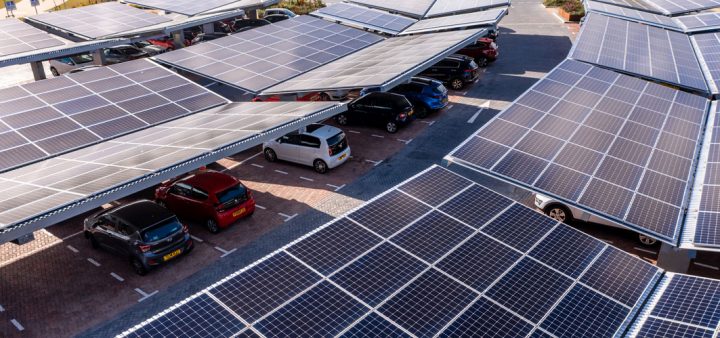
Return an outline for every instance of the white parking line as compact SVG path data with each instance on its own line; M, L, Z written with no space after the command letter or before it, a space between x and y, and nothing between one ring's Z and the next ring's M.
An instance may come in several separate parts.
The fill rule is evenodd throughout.
M346 185L344 184L340 186L338 186L330 184L325 184L328 186L334 189L335 192L336 190L336 192L345 187Z
M383 162L382 160L380 161L375 161L367 159L364 161L371 163L373 163L374 166L377 166Z
M109 274L117 280L121 282L125 281L124 280L122 277L117 274L113 272L112 272Z
M288 175L288 172L283 171L279 170L273 170L276 172L284 175Z
M314 179L303 177L301 175L300 179L312 182L314 182Z
M4 312L5 310L0 304L0 312Z
M244 160L234 164L222 170L221 172L225 172L235 168L258 156L263 154L263 152L259 152L259 153L253 155L249 157Z
M413 139L408 140L400 139L398 137L397 141L405 143L406 145L413 141Z
M710 265L696 262L692 263L698 266L714 270L720 270L720 268L719 268L715 266Z
M223 253L220 257L221 258L223 258L228 255L236 251L237 249L235 248L228 251L229 250L224 250L224 249L218 246L215 246L214 248L219 251Z
M24 331L24 327L15 319L11 319L11 323L15 326L18 331Z
M254 163L250 165L260 168L264 168L264 166L257 164Z
M651 254L655 255L659 253L658 252L642 248L638 247L634 247L635 250Z
M70 245L65 246L71 251L75 253L79 253L79 250L78 250L72 246Z
M87 258L87 261L96 266L96 267L100 267L101 265L100 263L95 260L91 258Z
M258 208L263 209L261 210L266 210L267 208L263 206L256 204L255 207Z
M463 92L462 93L463 96L467 95L468 91L465 91Z
M287 222L291 220L297 216L299 215L297 213L292 215L288 215L283 213L279 213L278 211L278 213L280 216L285 218L285 221L283 222Z
M436 122L434 121L420 121L420 122L430 125L430 126L434 124Z
M446 109L449 110L453 108L454 106L454 104L449 104L451 105L448 105Z
M150 297L158 293L158 291L157 290L150 293L149 294L145 292L142 289L138 288L133 289L142 296L138 301L139 302L141 302Z
M483 109L479 109L467 122L467 123L471 124L475 122L475 121L479 116Z
M386 138L382 135L372 134L371 136L373 137L380 138Z
M200 243L204 242L205 241L200 238L193 235L191 235L191 238L196 241Z
M354 130L348 130L348 132L356 134L360 134L362 133Z
M77 232L68 236L62 238L63 242L64 241L71 238L83 233L83 231L78 231L80 232Z

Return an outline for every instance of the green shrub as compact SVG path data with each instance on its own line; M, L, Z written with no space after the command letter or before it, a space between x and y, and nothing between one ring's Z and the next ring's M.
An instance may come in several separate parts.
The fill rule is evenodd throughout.
M544 0L543 4L547 7L559 7L564 5L569 0Z
M579 15L584 15L585 13L583 4L578 0L570 0L568 1L562 5L563 10L568 13L570 14Z

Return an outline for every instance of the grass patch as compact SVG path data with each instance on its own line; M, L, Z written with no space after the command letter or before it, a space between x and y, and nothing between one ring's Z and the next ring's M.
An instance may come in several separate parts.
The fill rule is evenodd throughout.
M291 10L298 15L307 14L325 6L321 0L284 0L276 7L286 8Z

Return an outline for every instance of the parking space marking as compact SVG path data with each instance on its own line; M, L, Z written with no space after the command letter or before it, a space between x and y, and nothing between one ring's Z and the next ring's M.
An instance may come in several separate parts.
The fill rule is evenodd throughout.
M280 174L287 175L288 175L288 172L283 171L279 170L273 170L276 172Z
M78 250L72 246L70 245L65 246L71 251L75 253L79 253L79 250Z
M337 192L338 191L346 186L346 184L344 184L340 186L338 186L330 184L325 184L328 186L332 188Z
M258 208L263 209L261 210L266 210L267 208L258 204L256 204L255 207Z
M463 94L461 95L466 96L468 92L468 91L466 91L461 93Z
M420 121L420 122L430 125L430 126L434 124L436 122L434 121Z
M371 163L373 163L373 166L377 166L383 162L382 160L380 161L375 161L367 159L364 161Z
M650 250L638 247L634 247L635 250L651 254L656 255L659 253L651 250Z
M84 232L83 231L79 231L75 233L68 236L62 238L63 241L67 240L80 234Z
M200 243L204 242L205 241L200 238L193 235L189 236L194 240Z
M362 133L354 130L348 130L348 132L356 134L360 134Z
M303 177L301 175L300 179L312 182L314 182L314 179Z
M451 105L447 106L447 110L449 110L453 108L454 106L454 104L449 104Z
M720 270L718 267L702 263L697 262L693 262L693 264L698 266L714 270Z
M379 138L384 138L386 137L382 135L373 134L370 136L374 137Z
M250 165L260 168L264 168L264 166L257 164L254 163Z
M236 248L232 249L228 251L218 246L215 246L214 248L222 253L224 253L219 257L222 258L223 258L228 255L236 251L238 249Z
M139 288L135 288L134 290L142 296L138 301L139 302L141 302L150 297L158 293L158 291L157 290L150 293L147 293L143 291L143 290Z
M100 263L95 260L91 258L87 258L87 261L96 266L96 267L100 267L101 265Z
M233 169L239 166L256 157L263 154L263 152L259 152L243 160L223 169L221 172L225 172Z
M15 319L11 319L11 323L15 326L18 331L24 331L24 327Z
M124 279L120 276L117 274L113 272L112 272L109 274L117 280L121 282L124 282Z
M466 122L470 124L471 124L475 122L475 121L484 110L490 108L490 101L487 101L480 105L480 109Z
M4 312L5 310L2 306L1 304L0 306L0 312Z
M398 137L397 141L405 143L406 145L413 141L413 139L406 140L402 139L399 139Z
M283 213L278 212L278 215L285 218L285 221L283 222L287 222L291 220L297 216L299 215L297 213L292 215L288 215Z

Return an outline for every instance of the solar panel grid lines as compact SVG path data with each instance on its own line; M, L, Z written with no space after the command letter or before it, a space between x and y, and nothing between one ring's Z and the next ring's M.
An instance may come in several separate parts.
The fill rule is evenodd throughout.
M51 47L64 45L64 43L47 33L16 19L0 20L0 52L0 56L12 55L24 52Z
M400 35L412 34L450 29L460 27L474 27L482 25L492 26L496 25L507 12L508 7L496 8L480 12L476 12L439 17L420 20L406 28Z
M185 0L166 1L164 0L128 0L127 3L138 5L144 7L164 10L170 12L192 16L211 11L236 2L238 4L232 8L241 8L264 7L266 1L258 0L207 0L203 1ZM278 2L269 1L273 4Z
M666 15L668 13L660 8L655 6L654 4L648 1L642 0L599 0L597 1L617 6L625 7L633 9L637 9L645 11L650 12Z
M589 11L597 12L606 15L615 16L622 19L642 22L647 24L654 25L665 28L684 32L685 30L675 18L671 18L667 16L629 8L617 6L597 1L586 1L586 5Z
M710 12L706 13L701 13L693 15L688 15L676 17L674 19L684 30L686 32L699 32L712 30L716 30L720 25L720 15L717 13Z
M463 13L470 12L484 11L494 7L510 5L510 1L506 0L436 0L428 10L424 17L427 18L433 18L442 16L459 15Z
M720 33L702 33L693 35L690 38L700 59L703 70L704 71L712 92L715 94L720 92L720 51L718 51L717 46L720 42Z
M417 20L402 16L374 9L347 3L335 3L317 10L310 14L332 20L336 20L344 23L361 25L361 27L371 29L390 34L395 35L401 32L413 24L417 22Z
M350 2L373 8L381 9L417 18L423 18L427 12L436 0L396 0L390 3L382 0L351 0Z
M139 28L172 21L169 17L152 14L136 8L116 2L108 2L66 10L35 15L28 17L28 20L60 30L90 40Z

